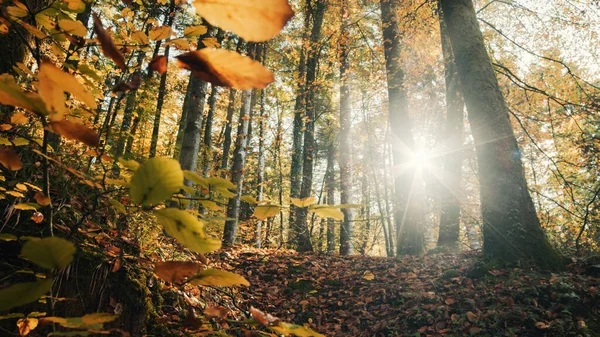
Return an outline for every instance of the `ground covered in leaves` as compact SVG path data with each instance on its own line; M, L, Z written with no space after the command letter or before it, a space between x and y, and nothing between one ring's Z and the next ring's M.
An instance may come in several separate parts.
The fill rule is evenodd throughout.
M432 254L421 257L388 258L355 256L351 257L304 255L290 251L239 249L222 253L210 258L217 264L246 277L251 285L238 291L232 304L239 308L257 307L284 321L305 325L327 336L596 336L600 336L600 295L596 293L600 285L600 275L592 275L576 265L571 265L568 272L555 274L523 269L494 269L480 262L478 254Z

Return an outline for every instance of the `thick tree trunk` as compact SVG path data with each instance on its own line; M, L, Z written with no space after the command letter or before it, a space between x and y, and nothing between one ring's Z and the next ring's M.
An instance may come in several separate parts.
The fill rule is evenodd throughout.
M460 202L459 195L461 188L462 153L463 133L464 102L460 94L460 84L451 45L445 24L443 20L443 13L440 9L440 26L441 40L445 69L446 101L447 110L444 141L445 147L445 153L443 159L443 173L440 193L441 207L439 234L437 245L453 248L458 248L460 225Z
M395 200L394 205L395 220L397 232L397 254L418 254L422 252L424 247L424 217L421 209L422 201L417 197L418 193L414 193L419 187L415 185L416 167L410 163L414 147L408 112L408 102L406 90L404 86L404 72L399 62L401 58L401 37L399 32L397 14L397 0L381 0L381 6L384 46L388 88L389 108L389 120L392 136L394 163L401 171L395 173Z
M506 105L498 84L491 62L487 53L476 15L472 0L441 0L444 17L453 50L473 136L475 141L480 181L484 242L484 254L487 258L501 261L508 264L531 263L550 269L557 269L563 266L563 259L550 244L541 227L531 198L529 194L520 155L520 151L513 132Z
M306 89L307 87L305 117L305 126L303 150L302 178L300 198L308 198L312 193L313 170L315 151L315 103L317 66L319 57L318 46L321 36L321 31L325 10L327 6L327 0L316 0L316 7L314 10L314 18L311 33L311 48L312 52L307 59ZM307 216L308 212L307 208L298 208L296 211L296 218L292 230L294 237L293 241L300 252L312 251L312 245L307 220Z
M209 175L212 158L212 129L214 116L219 93L219 87L212 85L211 88L211 92L208 103L209 107L205 123L203 138L203 144L204 152L203 150L202 169L202 175L205 176Z
M307 88L306 81L306 59L308 39L310 30L310 24L312 12L311 7L312 0L307 0L304 16L304 26L302 38L302 44L299 57L298 70L298 74L296 80L296 98L295 98L292 142L291 157L290 180L290 198L299 198L300 195L302 176L303 134L302 130L303 126L304 109L306 101ZM290 226L295 223L295 218L297 209L294 205L290 205L289 222Z
M349 80L350 71L349 54L349 47L350 39L348 31L348 0L342 0L340 4L341 25L340 28L340 40L339 44L340 54L340 117L339 148L340 184L341 200L342 204L352 204L352 184L353 176L352 163L351 124L352 119L351 112L351 98ZM341 210L344 214L344 219L341 225L340 236L340 255L349 255L353 254L353 248L352 241L354 233L354 210L351 208L345 208Z

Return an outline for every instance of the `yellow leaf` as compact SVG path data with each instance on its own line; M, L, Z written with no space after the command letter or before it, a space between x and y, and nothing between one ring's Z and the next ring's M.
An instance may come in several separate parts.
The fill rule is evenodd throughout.
M20 319L17 321L17 325L19 329L19 332L20 336L25 336L27 335L38 326L38 319L36 318L31 318L26 318Z
M220 48L221 46L220 42L215 38L214 37L210 37L202 40L202 42L206 48Z
M314 213L320 217L323 218L331 218L337 220L344 220L344 214L338 209L334 206L322 205L313 205L309 207L309 211Z
M277 35L294 14L292 9L286 0L195 0L194 5L197 13L213 25L218 26L223 29L232 31L247 41L258 42L265 41Z
M86 3L82 0L61 0L67 4L67 8L71 11L79 13L84 11L86 8Z
M14 77L8 74L0 74L0 103L17 107L19 107L42 114L47 114L47 110L43 101L37 93L28 92L24 92L15 81Z
M85 90L82 84L72 75L63 71L47 61L43 61L38 75L40 81L39 84L38 92L51 111L53 107L56 112L61 112L66 113L66 109L64 103L65 98L63 92L69 92L92 109L96 109L96 104L94 96L87 90Z
M204 231L204 223L195 216L185 211L172 208L168 208L155 212L159 224L163 226L166 232L180 243L191 250L198 253L208 253L221 248L221 242L207 237Z
M207 269L202 271L190 278L189 283L194 285L215 286L221 286L226 287L238 285L242 285L249 286L250 284L245 278L239 275L229 272L221 270L213 269Z
M130 194L134 203L144 205L155 205L167 199L180 190L183 186L184 176L178 161L170 158L164 158L156 157L148 160L137 169L130 182Z
M17 18L21 18L25 17L29 15L29 13L26 8L24 8L17 6L10 6L6 8L6 12L11 16Z
M274 75L261 64L247 56L243 56L235 52L222 49L213 49L205 48L198 51L194 51L182 54L177 57L180 67L190 70L193 75L215 85L229 87L242 90L253 89L251 88L262 89L274 81Z
M171 35L172 31L170 27L168 26L160 26L162 27L157 27L152 29L148 34L149 39L152 40L156 40L154 41L168 39Z
M276 215L280 212L281 208L282 207L278 205L267 204L263 205L256 206L253 215L255 217L259 220L265 220Z
M19 183L18 182L15 186L15 188L21 191L26 192L28 190L26 185Z
M49 130L66 138L79 141L89 146L94 147L99 146L98 135L95 131L80 123L68 120L61 120L63 121L49 122L48 127Z
M38 39L42 39L46 38L47 35L41 31L37 28L23 21L18 21L30 34L38 38Z
M22 193L15 191L9 191L5 193L18 198L23 198L25 197Z
M315 197L309 197L301 199L295 198L290 198L291 203L296 206L299 207L306 207L314 204L317 202L317 198Z
M16 125L23 125L29 123L29 119L28 118L25 114L21 112L18 112L12 115L11 118L11 124Z
M132 41L133 41L140 44L146 45L150 43L147 35L142 31L136 31L132 33L131 36Z
M16 206L13 207L18 210L25 210L23 211L30 210L37 210L37 208L33 205L29 203L22 203L14 205Z
M182 50L188 50L192 47L187 39L179 38L181 39L177 39L170 41L170 44L176 47L177 49Z
M375 276L372 272L368 271L367 271L363 274L363 278L370 281L374 280Z
M196 37L206 33L207 31L207 27L202 25L199 25L195 26L189 26L184 29L184 36L189 37Z
M0 146L0 163L5 167L10 170L16 171L22 169L22 163L19 157L15 152L14 148L10 147Z
M83 37L87 36L87 30L86 28L81 21L76 21L65 19L58 21L58 25L60 29L67 33L78 36Z

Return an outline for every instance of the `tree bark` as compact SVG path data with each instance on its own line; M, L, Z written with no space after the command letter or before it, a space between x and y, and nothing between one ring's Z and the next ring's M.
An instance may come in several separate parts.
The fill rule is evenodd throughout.
M313 169L315 150L315 137L314 133L315 129L315 88L319 53L314 51L319 50L318 45L320 41L322 24L325 11L328 1L326 0L316 0L316 7L314 10L314 17L310 40L312 53L308 55L307 62L306 85L307 90L305 112L305 127L303 149L302 180L300 194L300 198L306 198L310 196L312 192ZM294 237L293 241L300 252L312 251L312 245L307 220L308 208L296 208L296 218L292 230Z
M519 149L510 121L507 108L486 49L472 0L441 0L444 17L452 47L468 113L468 117L475 142L479 170L484 242L484 254L486 258L503 262L512 265L519 263L532 264L551 269L560 269L565 261L550 244L540 225L533 202L528 191Z
M414 192L419 187L415 186L416 167L410 164L412 154L415 148L411 130L408 109L408 102L406 90L404 86L404 72L400 64L402 43L398 26L397 11L397 0L381 0L381 6L383 33L388 89L388 98L389 120L392 137L394 165L401 170L395 174L395 181L394 210L397 233L397 254L420 254L424 248L424 217L421 209L422 203Z
M446 26L443 19L443 13L440 8L440 31L445 70L446 104L447 109L445 131L445 153L443 159L443 173L440 189L441 209L438 241L436 245L454 248L458 248L460 228L460 202L459 195L461 188L462 154L463 130L464 102L460 94L460 86L453 53Z
M341 17L340 28L340 40L339 44L340 54L340 113L339 152L340 183L341 201L342 204L352 204L352 184L353 176L352 163L351 124L352 119L351 112L351 98L349 80L350 71L349 54L349 49L348 45L350 40L348 29L348 0L342 0L340 4L340 13ZM342 211L344 215L340 231L340 255L349 255L353 254L353 248L352 241L354 233L354 209L345 207Z
M334 140L335 138L333 129L331 126L332 123L328 119L328 124L331 130L328 138L327 151L327 162L325 184L327 205L335 205L335 161L336 149ZM335 251L335 220L331 218L327 218L327 224L326 237L327 245L326 250L327 254L332 255Z

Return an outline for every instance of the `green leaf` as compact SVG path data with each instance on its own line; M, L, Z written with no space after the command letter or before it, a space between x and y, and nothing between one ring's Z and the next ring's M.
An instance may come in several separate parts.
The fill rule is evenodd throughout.
M178 161L168 158L161 158L157 157L148 160L138 168L131 180L130 185L130 194L134 203L145 205L153 205L161 202L168 198L173 194L177 192L182 188L184 176Z
M325 337L325 335L318 333L314 331L309 328L303 326L282 322L277 325L269 328L279 334L289 335L293 335L301 337Z
M185 179L189 180L198 185L206 187L208 186L208 184L205 178L201 177L200 175L195 172L194 172L187 170L183 171Z
M207 237L204 230L204 223L195 216L185 211L173 208L160 210L155 212L159 224L163 226L166 232L180 243L191 250L198 253L208 253L216 250L221 247L221 242Z
M87 314L81 317L81 319L86 326L98 324L102 324L113 321L118 318L118 317L119 316L106 313L94 313L90 314Z
M101 329L104 323L110 322L115 320L119 316L106 313L95 313L91 314L87 314L81 317L46 317L42 320L46 321L61 325L62 327L69 328L80 328L97 329Z
M52 287L53 281L52 279L46 279L38 282L19 283L0 290L0 311L4 311L30 303L35 301L50 291Z
M50 336L48 337L55 336L72 337L85 336L89 336L91 332L87 331L70 331L68 332L53 332L47 335Z
M309 197L301 199L294 198L290 198L291 203L296 206L299 207L306 207L314 204L317 202L317 198L315 197Z
M309 211L314 213L318 215L319 217L324 218L331 218L337 220L344 220L344 215L336 206L322 205L311 205L313 206L309 207Z
M0 241L16 241L17 239L18 238L14 235L6 233L1 233L0 236Z
M140 165L140 163L134 160L127 160L120 158L118 159L119 163L125 167L127 169L131 171L135 171L139 169Z
M281 207L280 205L268 204L264 204L266 205L262 205L256 206L254 211L253 216L260 220L265 220L270 217L272 217L276 215L280 212Z
M30 240L23 246L21 253L23 257L44 268L51 269L64 269L73 259L76 249L72 243L64 239L56 237L48 237L42 239Z
M250 286L249 282L243 277L234 273L229 272L221 270L213 269L207 269L200 272L189 279L189 283L194 285L215 286L219 286L228 287L232 286L241 285Z

